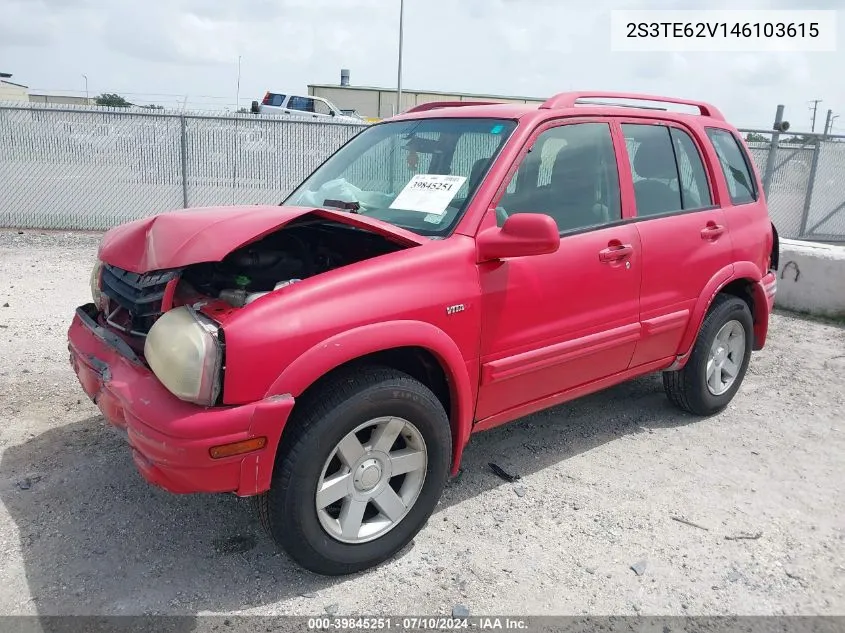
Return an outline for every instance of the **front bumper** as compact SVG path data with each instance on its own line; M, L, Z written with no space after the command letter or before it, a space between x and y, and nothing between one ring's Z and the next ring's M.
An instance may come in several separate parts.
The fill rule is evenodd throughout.
M269 489L279 439L294 404L292 396L277 396L246 405L208 408L184 402L171 394L121 340L95 321L96 308L90 304L78 308L68 332L70 361L85 392L97 405L109 423L125 431L136 466L146 481L174 493L215 492L233 492L241 496L256 495ZM266 445L261 450L219 459L211 459L210 448L256 437L267 437Z

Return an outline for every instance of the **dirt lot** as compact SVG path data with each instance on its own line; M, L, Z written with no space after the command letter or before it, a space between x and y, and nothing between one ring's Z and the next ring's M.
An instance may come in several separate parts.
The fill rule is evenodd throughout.
M0 503L0 614L252 613L257 614L447 614L459 603L475 614L845 614L845 328L776 314L767 350L755 355L743 387L729 410L711 419L693 419L674 410L664 398L658 376L645 378L476 437L467 451L462 479L449 485L439 509L412 545L399 558L370 572L337 580L304 573L275 549L259 527L249 501L230 496L174 496L149 487L135 471L123 441L107 427L80 389L67 363L65 333L74 307L89 300L88 280L98 236L0 231ZM506 484L489 470L490 460L523 478ZM630 567L646 560L642 576ZM678 517L707 528L694 527L672 519Z

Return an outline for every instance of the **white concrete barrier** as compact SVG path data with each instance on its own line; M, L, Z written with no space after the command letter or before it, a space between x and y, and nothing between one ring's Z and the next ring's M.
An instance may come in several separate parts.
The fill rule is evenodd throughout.
M781 239L777 292L775 301L776 307L820 316L835 317L845 317L845 246L835 246L795 240Z

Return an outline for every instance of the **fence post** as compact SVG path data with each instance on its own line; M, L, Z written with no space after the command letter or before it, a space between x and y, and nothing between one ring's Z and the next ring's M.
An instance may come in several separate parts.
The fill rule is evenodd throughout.
M816 179L819 156L821 151L823 138L817 137L813 155L811 161L810 170L802 215L798 238L800 239L806 237L806 233L809 213L811 205L815 180Z
M783 119L784 105L777 105L776 114L771 141L763 178L763 191L768 199L772 179L774 171L780 134L780 127Z
M182 188L183 208L188 208L188 185L187 162L187 139L186 118L184 114L180 115L181 139L181 153L182 181Z

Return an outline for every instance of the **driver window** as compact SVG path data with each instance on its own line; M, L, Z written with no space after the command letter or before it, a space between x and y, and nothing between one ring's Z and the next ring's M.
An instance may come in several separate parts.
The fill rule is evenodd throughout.
M317 100L313 100L314 107L313 111L319 114L327 116L331 114L331 110L329 106L325 102Z
M498 205L497 222L501 227L507 216L518 213L544 213L553 218L562 233L603 225L621 219L621 208L618 172L609 123L578 123L553 128L541 133L515 173Z

